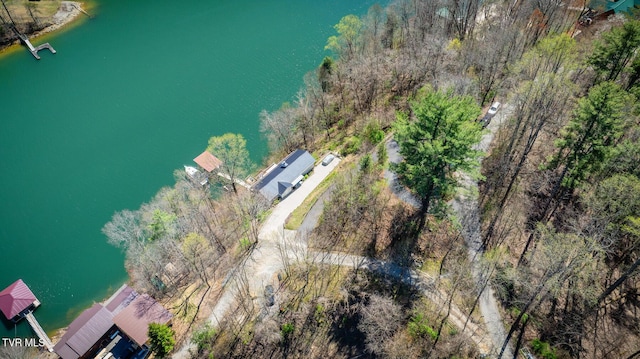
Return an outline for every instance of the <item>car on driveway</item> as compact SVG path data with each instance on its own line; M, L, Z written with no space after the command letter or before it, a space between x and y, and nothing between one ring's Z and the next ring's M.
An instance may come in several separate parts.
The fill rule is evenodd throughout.
M482 126L483 129L487 127L490 122L491 118L489 115L486 115L479 120L479 121Z
M493 117L497 112L501 106L501 103L499 102L494 102L489 109L487 113L487 115Z
M336 157L332 154L328 154L322 161L322 165L325 166L326 166L332 162L335 158Z

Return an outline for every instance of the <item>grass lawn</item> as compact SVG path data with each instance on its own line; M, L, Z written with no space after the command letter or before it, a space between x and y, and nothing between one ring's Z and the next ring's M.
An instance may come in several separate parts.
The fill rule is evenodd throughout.
M313 206L317 201L320 196L324 193L331 184L335 178L337 172L334 170L313 190L301 205L297 207L287 219L285 223L285 228L291 230L297 230L302 223L306 215Z

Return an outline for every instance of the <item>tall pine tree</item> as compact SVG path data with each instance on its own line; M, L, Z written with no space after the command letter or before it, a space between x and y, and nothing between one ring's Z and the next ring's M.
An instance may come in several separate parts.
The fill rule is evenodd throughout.
M451 195L458 184L454 174L458 170L467 171L478 170L480 151L473 149L473 145L480 141L482 132L481 126L476 120L480 113L480 108L470 96L456 96L449 92L436 92L432 90L423 90L411 107L411 114L399 113L394 127L396 140L399 144L404 161L395 166L401 182L408 186L421 201L423 214L427 213L432 205Z

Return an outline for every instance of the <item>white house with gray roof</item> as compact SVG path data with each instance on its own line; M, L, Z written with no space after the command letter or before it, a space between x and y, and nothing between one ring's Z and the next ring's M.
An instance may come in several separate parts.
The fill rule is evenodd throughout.
M286 157L277 165L273 166L271 170L254 185L253 189L260 192L269 202L273 201L277 199L282 199L289 195L301 182L304 176L313 170L315 163L315 158L306 150L297 149Z

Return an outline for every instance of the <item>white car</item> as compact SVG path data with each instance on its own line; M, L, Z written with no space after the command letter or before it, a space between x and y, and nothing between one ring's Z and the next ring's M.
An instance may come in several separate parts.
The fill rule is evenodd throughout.
M494 102L489 109L487 113L488 116L494 116L497 112L501 106L501 103L499 102Z
M335 159L335 156L333 154L329 154L323 159L322 164L323 166L327 166L330 163Z

